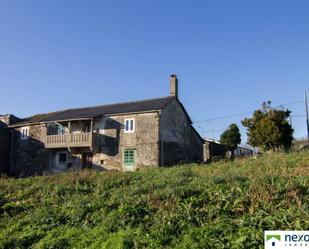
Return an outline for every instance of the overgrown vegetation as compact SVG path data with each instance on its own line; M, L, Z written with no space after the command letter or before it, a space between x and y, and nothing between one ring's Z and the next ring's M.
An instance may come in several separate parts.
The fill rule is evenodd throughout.
M52 176L35 177L24 179L0 179L0 248L134 248L238 248L263 248L263 230L270 229L309 230L309 153L304 151L288 154L276 154L256 159L236 160L232 162L215 163L207 166L190 165L165 169L153 169L130 173L105 172L99 173L86 171Z

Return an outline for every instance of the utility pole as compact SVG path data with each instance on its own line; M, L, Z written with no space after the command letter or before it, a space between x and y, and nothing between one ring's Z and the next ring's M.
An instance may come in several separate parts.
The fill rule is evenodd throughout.
M304 97L305 104L306 120L307 134L307 138L309 142L309 124L308 111L307 96L307 94L305 90Z

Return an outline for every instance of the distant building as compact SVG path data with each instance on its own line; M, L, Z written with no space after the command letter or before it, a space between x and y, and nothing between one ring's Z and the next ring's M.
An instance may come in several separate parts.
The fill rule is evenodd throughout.
M252 149L239 146L234 150L234 155L237 157L246 157L250 156L254 154L254 151Z
M231 156L231 154L229 146L222 144L221 144L217 141L209 139L205 139L204 142L203 152L204 158L204 162L208 162L214 160L227 158ZM239 146L234 150L234 156L237 157L245 157L250 156L254 154L254 152L252 149Z
M204 142L203 152L204 158L204 162L208 162L219 159L223 159L223 158L227 157L227 152L228 154L229 150L228 146L221 144L215 140L205 139Z
M298 140L294 140L292 144L292 148L295 150L298 150L309 149L309 143L308 139L300 139Z

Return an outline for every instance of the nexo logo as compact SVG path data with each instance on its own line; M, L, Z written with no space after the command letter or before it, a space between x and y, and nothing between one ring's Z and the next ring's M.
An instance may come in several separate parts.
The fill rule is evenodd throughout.
M265 249L274 249L291 248L296 249L301 248L303 249L305 247L309 248L309 231L265 231L264 236L264 243Z
M285 235L285 241L288 242L307 242L308 244L309 240L309 234L293 234L289 235Z

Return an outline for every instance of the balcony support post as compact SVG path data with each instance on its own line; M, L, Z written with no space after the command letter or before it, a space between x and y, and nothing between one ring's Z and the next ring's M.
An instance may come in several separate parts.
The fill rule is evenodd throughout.
M93 133L93 119L91 119L90 129L90 133Z
M90 140L90 148L92 152L93 148L93 119L91 119L90 130L90 135L91 133Z

